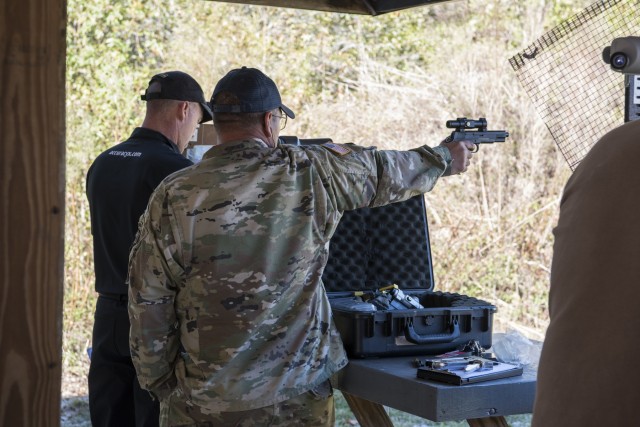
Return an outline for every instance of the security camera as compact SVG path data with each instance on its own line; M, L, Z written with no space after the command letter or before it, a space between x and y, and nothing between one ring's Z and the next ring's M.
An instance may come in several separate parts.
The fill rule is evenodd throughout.
M640 37L630 36L628 37L617 38L612 41L611 46L605 47L602 54L604 62L610 65L611 69L620 73L636 75L640 73Z

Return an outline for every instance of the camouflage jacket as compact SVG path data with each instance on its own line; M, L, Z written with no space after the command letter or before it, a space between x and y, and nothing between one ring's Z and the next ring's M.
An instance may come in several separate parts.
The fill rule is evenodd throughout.
M328 255L328 245L344 210L387 204L429 191L445 170L451 156L446 148L425 146L409 151L386 151L355 146L330 144L302 147L281 145L271 149L259 140L244 140L212 147L200 163L168 176L156 189L141 220L129 261L129 310L131 322L130 341L133 361L142 387L163 398L176 386L181 388L193 403L214 412L247 410L267 406L297 396L321 383L347 364L347 358L332 318L329 302L321 280Z

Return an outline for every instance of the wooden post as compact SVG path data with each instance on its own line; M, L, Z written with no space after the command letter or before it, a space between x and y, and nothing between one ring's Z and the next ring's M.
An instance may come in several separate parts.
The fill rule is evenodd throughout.
M62 360L62 315L64 248L65 130L66 0L3 0L0 4L0 291L0 426L56 426L60 424L61 366Z
M506 420L503 416L497 416L495 417L491 417L476 419L472 419L466 420L470 427L510 427Z

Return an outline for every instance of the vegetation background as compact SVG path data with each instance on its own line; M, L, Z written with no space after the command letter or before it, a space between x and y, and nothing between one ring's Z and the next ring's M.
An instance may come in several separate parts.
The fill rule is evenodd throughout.
M199 0L68 0L67 41L67 163L64 331L63 426L89 425L86 397L87 352L90 342L95 301L92 250L88 205L84 191L86 171L97 154L127 137L143 120L144 105L139 96L154 73L177 68L195 76L209 96L217 80L231 69L244 65L262 69L276 81L286 102L297 114L283 133L303 138L330 137L338 143L351 142L387 149L409 149L423 144L436 145L450 132L443 123L456 117L487 118L491 129L507 129L511 134L506 143L483 146L466 174L443 180L426 196L432 245L436 289L477 296L496 305L495 331L517 330L531 338L542 340L548 320L547 295L553 235L561 192L570 171L507 61L547 31L592 3L586 0L457 0L374 17L232 4ZM399 426L435 425L392 410L392 419ZM338 425L357 425L338 394ZM512 425L527 425L527 417L511 419Z

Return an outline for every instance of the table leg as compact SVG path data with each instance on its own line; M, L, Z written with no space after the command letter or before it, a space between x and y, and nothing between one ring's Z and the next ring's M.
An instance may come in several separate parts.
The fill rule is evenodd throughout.
M361 427L393 427L393 424L382 405L363 399L342 391L342 393L346 401Z
M493 417L482 418L472 419L468 419L467 421L470 427L509 427L509 426L506 420L503 416L497 416Z

